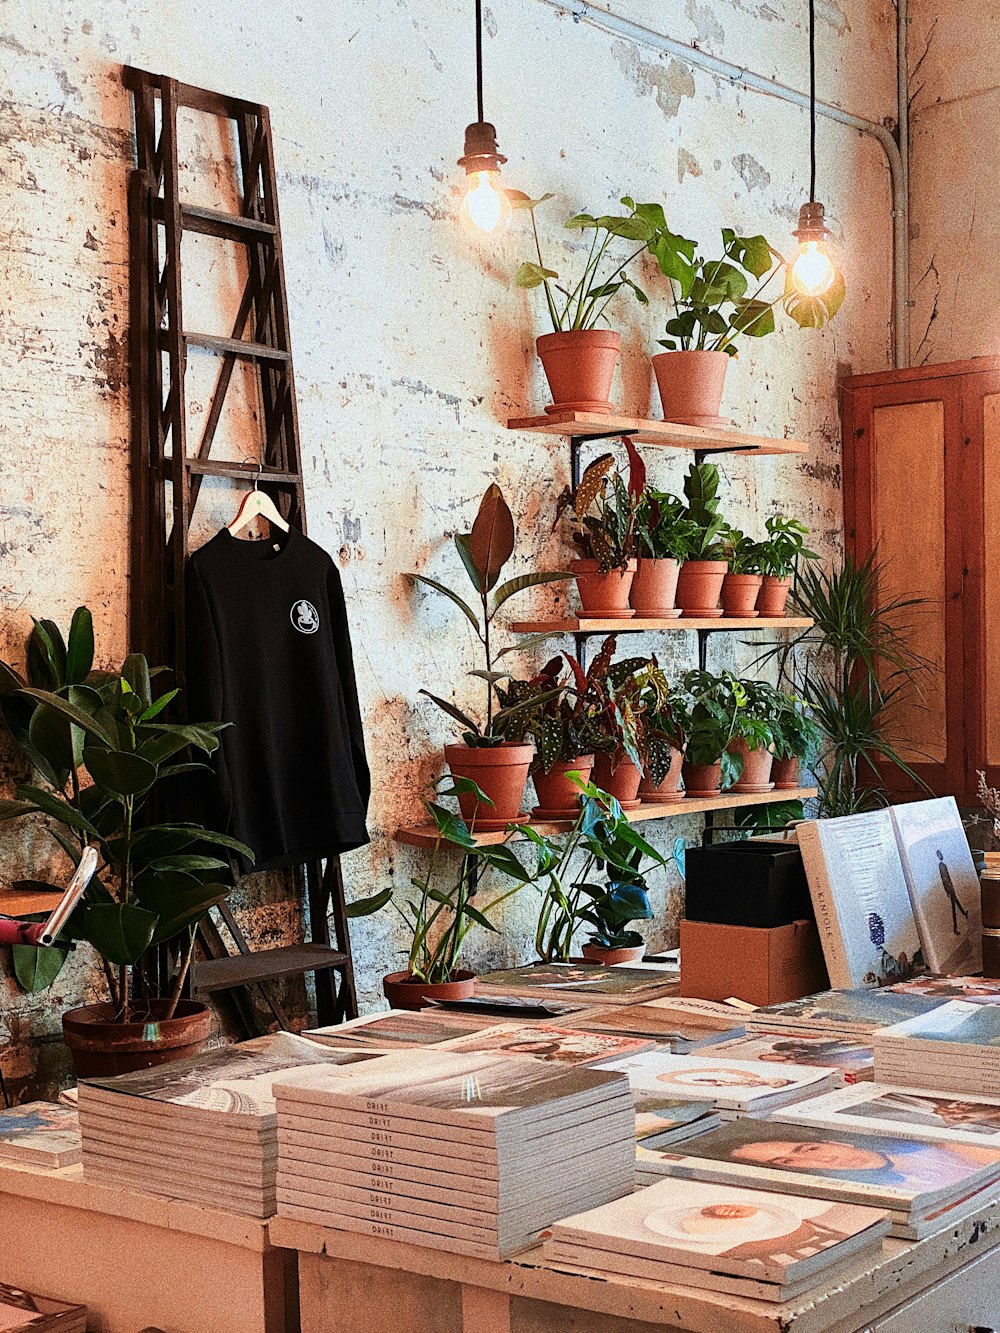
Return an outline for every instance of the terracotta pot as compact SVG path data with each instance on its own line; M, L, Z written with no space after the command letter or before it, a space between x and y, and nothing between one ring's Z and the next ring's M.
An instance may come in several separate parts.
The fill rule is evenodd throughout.
M609 966L617 964L641 961L645 954L645 945L607 949L591 944L585 944L582 949L582 953L585 960Z
M620 352L621 339L618 333L603 329L591 329L545 334L536 339L536 348L542 363L554 402L544 410L548 413L571 410L608 414L612 409L610 394L613 377Z
M638 798L638 790L642 777L641 770L627 757L621 759L612 772L610 755L603 753L598 753L595 758L593 780L596 786L616 798L624 810L637 809L641 803Z
M642 803L655 803L682 800L686 794L679 786L682 772L683 752L671 747L671 765L666 777L658 786L654 786L650 777L644 773L641 781L638 794Z
M513 822L525 822L528 816L519 814L530 765L534 757L534 748L531 744L504 743L495 747L474 747L463 744L446 745L445 758L453 776L471 778L493 802L493 806L478 805L473 795L459 797L460 810L467 824L474 820L477 831L498 830Z
M763 793L772 790L773 784L770 779L773 762L773 753L765 747L760 747L750 750L744 740L736 739L728 746L730 753L742 755L744 762L742 775L733 786L732 791L746 793Z
M797 788L799 784L800 761L798 757L793 756L783 759L774 759L771 771L774 790L787 790Z
M600 573L598 561L589 559L573 559L568 564L576 579L583 615L596 618L628 619L636 614L629 606L630 593L637 567L636 559L630 560L626 569L616 569L607 574Z
M404 970L383 976L383 992L392 1009L420 1010L435 1001L470 999L474 995L475 975L470 971L460 970L450 982L430 984L409 979L410 974Z
M724 614L719 604L722 587L729 565L723 560L688 560L681 565L675 599L684 617L719 618Z
M629 603L639 617L662 618L672 618L681 615L680 609L675 605L675 596L680 568L679 562L670 558L655 558L639 557L636 573L631 586Z
M557 761L546 774L537 760L531 772L538 803L532 813L536 818L557 819L564 817L575 818L579 810L581 794L579 788L565 776L570 772L578 772L584 780L589 780L595 761L594 755L583 755L571 761Z
M725 424L719 410L730 357L725 352L695 351L662 352L651 358L666 421L696 426L713 427Z
M760 617L779 618L785 615L786 605L792 580L788 578L781 578L771 575L764 575L757 601L757 612Z
M758 613L756 605L763 578L757 574L737 574L730 572L725 575L722 587L721 596L724 615L728 617L756 617Z
M720 794L721 784L721 759L712 764L695 764L685 760L682 771L687 797L712 797Z
M167 1019L162 1017L170 1006L167 1000L144 1001L135 1022L114 1022L114 1007L108 1003L93 1004L68 1011L63 1016L63 1038L71 1053L76 1078L115 1076L156 1066L197 1054L211 1033L212 1014L205 1004L189 1000L178 1001L174 1017Z

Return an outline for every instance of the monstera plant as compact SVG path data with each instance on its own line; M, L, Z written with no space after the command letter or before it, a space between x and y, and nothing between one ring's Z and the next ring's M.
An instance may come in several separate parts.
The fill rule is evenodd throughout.
M0 801L0 822L38 821L75 866L88 844L98 850L98 869L63 933L62 942L86 941L97 951L103 967L110 1002L64 1015L64 1029L71 1044L74 1013L93 1036L94 1021L146 1028L146 1045L170 1043L170 1023L195 1018L201 1041L208 1033L208 1010L181 998L191 961L197 924L233 887L229 860L219 853L238 852L252 861L250 849L224 834L187 820L154 820L148 816L168 803L172 780L208 767L184 756L188 750L211 756L225 723L167 722L163 715L178 693L175 688L157 692L153 683L158 674L140 653L128 656L118 672L95 671L92 617L86 607L79 607L66 639L52 620L36 620L27 644L26 676L0 662L0 704L6 726L33 771L31 780L18 785L13 799ZM51 983L57 970L48 956L43 964L33 949L18 946L15 968L19 979L30 988ZM154 965L149 951L168 945L169 966ZM152 1039L150 1029L164 1034Z

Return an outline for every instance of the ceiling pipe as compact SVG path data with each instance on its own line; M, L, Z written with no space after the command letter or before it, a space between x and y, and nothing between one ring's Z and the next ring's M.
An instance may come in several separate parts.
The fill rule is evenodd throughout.
M888 126L854 115L826 102L816 101L817 114L875 138L882 148L889 168L892 197L893 253L892 335L894 367L909 365L908 203L906 157L907 78L906 73L906 0L898 0L897 50L899 63L898 81L900 145ZM808 95L608 11L583 0L541 0L545 4L604 31L677 58L738 85L806 109L811 105Z

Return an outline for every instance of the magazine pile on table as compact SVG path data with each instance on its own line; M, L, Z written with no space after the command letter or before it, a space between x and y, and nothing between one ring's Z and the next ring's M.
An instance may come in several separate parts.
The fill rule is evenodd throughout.
M589 1008L575 1019L576 1024L594 1031L607 1031L653 1038L661 1043L667 1043L674 1053L683 1053L703 1044L726 1037L734 1037L743 1034L744 1011L712 1001L706 1001L677 996L668 996L648 1001L617 1006Z
M416 1011L392 1010L365 1016L346 1022L303 1031L303 1036L319 1043L339 1049L363 1048L384 1052L400 1049L429 1047L494 1026L504 1021L496 1016L475 1016L452 1012L434 1007Z
M475 987L477 997L508 996L544 1001L554 999L585 1004L624 1005L654 999L677 991L676 975L656 969L621 967L605 967L599 964L579 964L558 962L500 970L477 977Z
M654 1136L660 1148L672 1145L719 1127L723 1122L712 1101L696 1101L662 1095L656 1092L633 1089L633 1098L635 1106L635 1137L639 1144Z
M587 1031L583 1028L549 1023L510 1023L497 1025L441 1043L439 1049L464 1052L481 1051L533 1057L546 1062L565 1065L593 1063L653 1049L656 1043L648 1038Z
M627 1080L621 1075L587 1067L564 1069L528 1057L435 1050L397 1052L362 1065L296 1072L275 1082L279 1143L278 1213L286 1217L483 1258L503 1258L535 1242L538 1232L558 1217L617 1198L633 1188L635 1152L633 1103Z
M859 989L823 992L816 995L759 1008L745 1018L745 1026L752 1031L765 1030L769 1032L809 1032L831 1037L867 1041L878 1030L934 1009L943 1001L930 995L887 987L880 989Z
M772 1301L790 1300L852 1261L875 1259L890 1225L885 1212L866 1207L689 1180L664 1180L602 1207L561 1220L550 1228L542 1250L551 1263L595 1274L613 1274L696 1287Z
M882 1083L948 1090L974 1095L988 1095L1000 1087L1000 1008L994 1003L979 1003L968 1000L951 1000L926 1013L881 1030L873 1037L876 1079Z
M892 1235L916 1240L984 1206L996 1193L996 1183L1000 1178L1000 1149L955 1142L923 1142L908 1136L813 1128L803 1125L743 1119L696 1137L675 1148L654 1137L641 1141L637 1153L637 1180L648 1184L666 1176L766 1189L885 1209L892 1219Z
M90 1182L171 1197L264 1219L274 1214L277 1155L277 1124L271 1087L275 1079L297 1069L376 1059L370 1052L338 1053L285 1032L210 1051L182 1060L113 1078L85 1080L79 1084L79 1110L85 1179Z
M0 1283L0 1328L6 1333L50 1333L86 1333L87 1307L32 1294L4 1283Z
M81 1160L81 1139L77 1111L55 1103L37 1101L0 1111L0 1163L12 1162L53 1169L74 1165Z
M780 1109L772 1118L786 1122L891 1135L899 1134L927 1141L953 1141L989 1148L1000 1148L1000 1098L942 1090L893 1086L876 1083L845 1088Z
M712 1056L770 1063L780 1066L784 1064L809 1065L838 1069L847 1083L873 1080L874 1054L872 1046L858 1041L811 1032L771 1031L756 1028L751 1032L733 1037L726 1035L710 1044Z

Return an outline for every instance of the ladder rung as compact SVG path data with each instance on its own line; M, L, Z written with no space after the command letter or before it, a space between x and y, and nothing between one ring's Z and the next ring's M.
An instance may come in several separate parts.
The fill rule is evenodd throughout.
M220 336L186 332L182 335L186 344L203 348L222 354L234 355L252 360L268 360L286 363L291 361L290 352L261 344Z
M277 227L270 223L225 212L189 206L183 206L181 210L182 225L185 230L244 242L259 236L275 236Z
M260 481L276 484L296 485L301 479L298 473L265 467L258 473L257 468L218 460L189 459L186 465L188 472L194 474L252 481L255 477Z
M347 954L328 946L310 943L283 946L249 954L241 954L195 962L192 968L194 992L203 994L234 987L327 969L342 967L347 961Z

